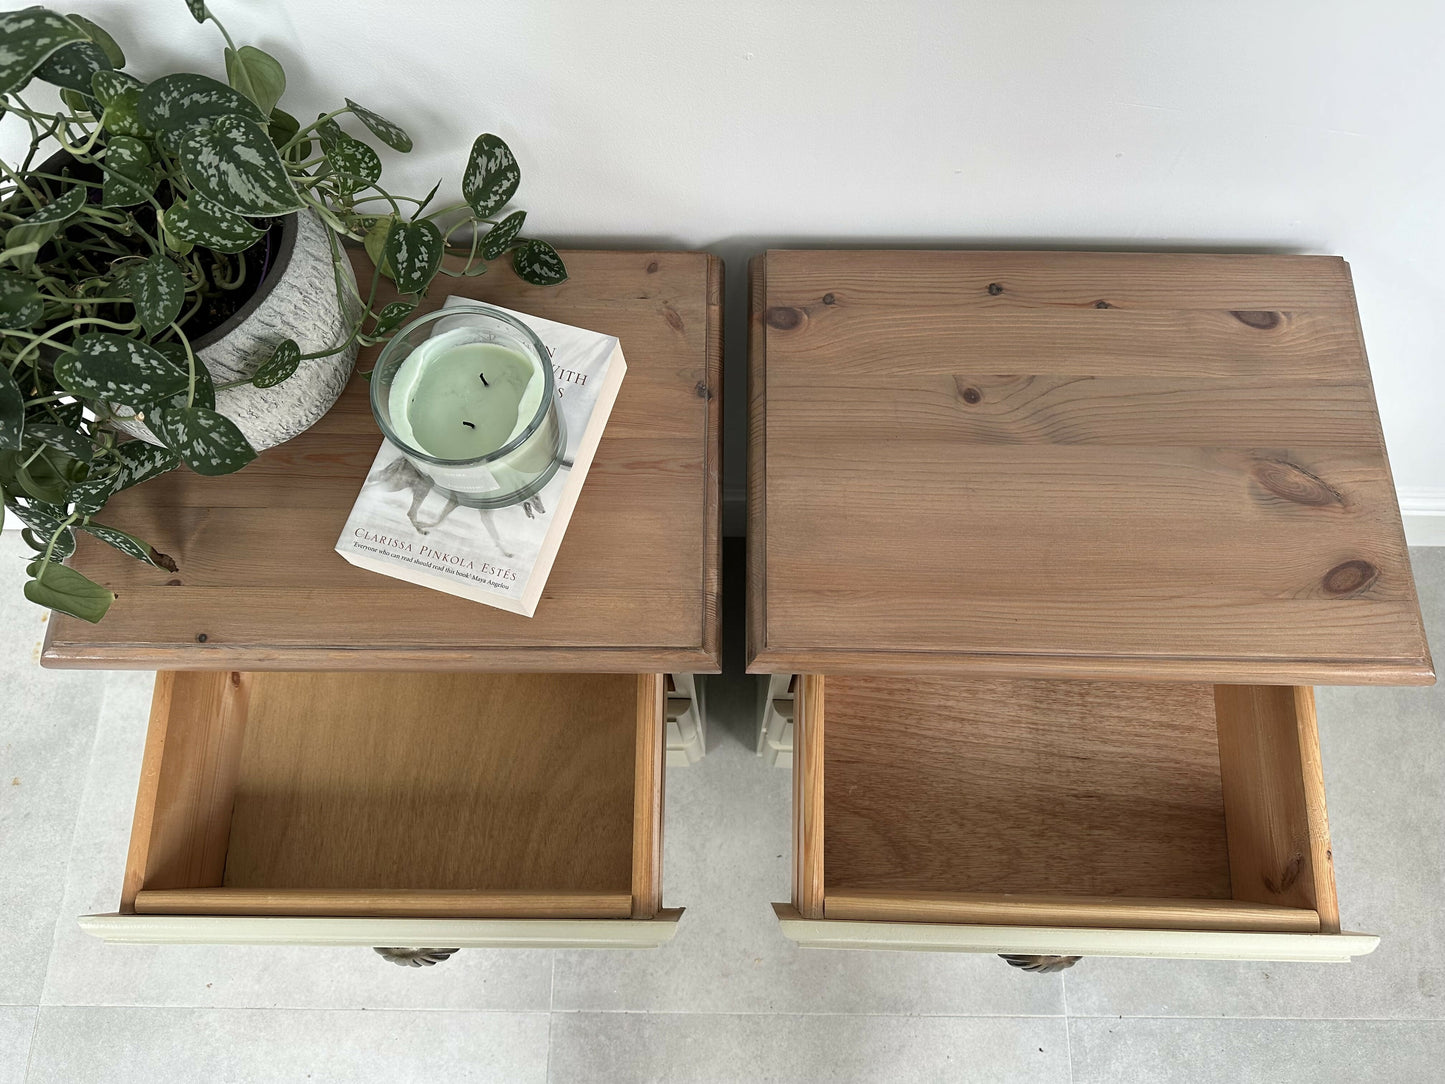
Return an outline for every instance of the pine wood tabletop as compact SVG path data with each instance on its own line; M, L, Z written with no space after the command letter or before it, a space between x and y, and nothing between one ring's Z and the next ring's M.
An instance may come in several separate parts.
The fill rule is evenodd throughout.
M629 370L535 616L529 619L352 567L332 549L382 438L370 413L365 381L355 375L339 402L317 426L228 477L202 478L182 469L115 496L105 509L104 521L137 535L177 560L176 574L150 568L84 537L71 563L119 596L99 626L56 614L50 622L42 663L54 667L199 669L320 669L710 672L719 670L721 311L722 263L706 253L567 250L568 282L548 289L525 285L500 261L482 277L440 279L418 315L455 293L614 335L621 341ZM359 251L352 256L361 281L370 282L370 265ZM369 370L378 351L363 350L357 369Z
M1428 683L1434 679L1377 412L1348 265L1338 257L1054 252L771 251L752 262L749 389L749 670L753 672L894 673L1285 683Z

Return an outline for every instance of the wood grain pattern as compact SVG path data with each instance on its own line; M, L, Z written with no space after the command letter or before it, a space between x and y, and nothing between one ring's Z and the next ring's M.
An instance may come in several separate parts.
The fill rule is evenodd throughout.
M568 675L265 673L253 674L248 735L241 755L224 885L260 889L432 889L631 892L638 680L634 675Z
M1339 258L1094 253L780 251L757 258L751 268L749 479L749 671L1079 677L1275 683L1429 683L1433 678L1346 265Z
M1206 685L874 678L827 676L825 854L827 894L869 890L904 895L926 892L1063 896L1226 899L1232 896L1212 692Z
M637 677L632 830L632 853L631 916L635 918L652 918L661 907L662 887L662 828L664 779L663 762L665 739L664 717L666 678L664 674L644 674Z
M241 750L247 724L250 687L249 675L225 671L201 673L158 673L126 873L123 884L122 910L131 907L139 888L170 888L219 883L226 863L232 807Z
M557 288L528 287L500 263L482 278L448 279L421 308L435 308L452 292L618 335L630 368L536 614L531 620L354 568L331 550L382 438L370 414L366 383L356 376L336 407L317 426L230 477L205 479L181 470L119 495L107 505L106 522L144 538L179 562L175 575L141 565L96 542L81 541L74 565L120 595L105 621L97 626L56 615L50 623L43 660L49 666L199 669L429 669L514 671L717 672L720 667L718 595L720 570L721 263L702 252L565 252L572 279ZM368 371L377 351L364 349L357 368ZM371 270L358 251L352 259L366 282Z
M799 912L806 918L823 918L825 891L826 810L825 765L824 678L819 675L803 675L795 696L794 707L793 807L794 811L793 839L794 855L793 901Z
M1215 692L1220 758L1233 890L1237 899L1317 909L1326 932L1339 930L1312 690L1275 686L1218 686Z
M632 911L631 896L625 893L496 891L484 892L424 890L293 890L222 887L140 891L135 900L136 914L256 915L401 917L434 918L628 918Z
M1311 933L1320 931L1321 919L1314 910L1243 903L1233 900L1192 900L1070 896L1064 897L935 893L829 892L825 901L825 918L846 920L1004 924L1027 926L1073 926L1122 929L1244 930Z

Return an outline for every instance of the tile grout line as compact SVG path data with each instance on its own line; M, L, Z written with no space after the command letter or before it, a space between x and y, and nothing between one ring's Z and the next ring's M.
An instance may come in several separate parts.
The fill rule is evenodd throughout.
M549 991L549 1000L546 1045L544 1064L544 1084L550 1084L552 1078L550 1069L552 1049L553 1024L555 1012L555 990L556 950L550 952Z
M40 1008L37 1004L28 1048L24 1073L22 1082L28 1082L31 1078L36 1048L36 1036L38 1032Z
M1061 998L1063 1013L1063 1020L1065 1031L1067 1067L1070 1084L1075 1084L1075 1077L1072 1050L1071 1020L1067 1000L1067 969L1060 974L1061 988Z

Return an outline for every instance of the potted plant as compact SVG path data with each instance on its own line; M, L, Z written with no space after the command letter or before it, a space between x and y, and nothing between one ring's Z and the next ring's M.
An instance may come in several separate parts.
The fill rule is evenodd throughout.
M87 620L100 621L115 596L61 562L73 552L78 529L142 561L173 570L174 562L145 542L97 520L109 496L184 464L203 476L229 473L311 424L329 409L348 380L358 347L383 341L404 322L437 275L476 275L507 254L520 277L542 286L565 280L565 266L550 244L521 236L525 211L501 214L518 188L519 168L505 142L489 133L475 139L461 180L463 201L435 208L436 187L423 198L395 195L380 186L382 163L374 146L341 125L353 121L392 151L407 152L413 142L403 129L351 100L305 125L279 107L286 80L280 63L259 49L236 45L201 0L186 0L197 22L213 21L224 40L225 83L197 73L172 73L147 83L124 71L125 56L110 35L86 18L33 7L0 15L0 122L29 126L29 150L19 162L0 161L0 509L19 518L34 555L24 593L31 601ZM357 286L342 239L364 244L376 269L368 287ZM63 108L50 113L33 104L35 81L58 87ZM375 301L380 277L392 278L403 299L380 307ZM441 267L447 252L465 257L460 266Z

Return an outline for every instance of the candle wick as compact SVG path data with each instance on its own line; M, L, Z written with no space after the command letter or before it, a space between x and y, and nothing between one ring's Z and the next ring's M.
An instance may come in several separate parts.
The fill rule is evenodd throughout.
M488 387L491 385L486 381L484 373L479 373L479 376L485 386Z
M462 424L471 429L475 430L476 426L472 422L463 420Z

